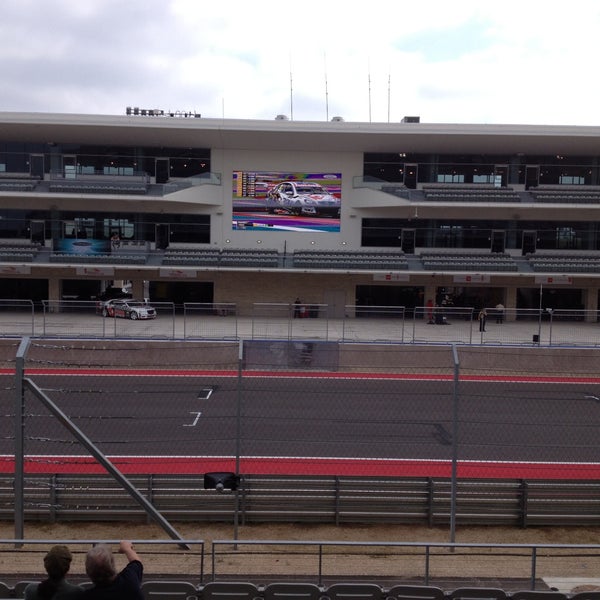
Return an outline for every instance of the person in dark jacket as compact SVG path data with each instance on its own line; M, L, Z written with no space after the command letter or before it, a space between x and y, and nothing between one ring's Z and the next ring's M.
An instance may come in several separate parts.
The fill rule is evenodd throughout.
M68 547L64 545L57 545L52 547L44 557L44 567L49 577L40 583L32 583L27 586L24 591L24 596L25 600L76 600L81 597L83 590L79 586L69 583L66 579L72 560L72 555Z
M121 540L118 551L126 556L128 563L123 570L117 573L114 557L110 547L104 544L99 544L88 551L85 565L87 575L95 586L84 591L83 600L145 600L141 588L143 572L143 565L131 542Z

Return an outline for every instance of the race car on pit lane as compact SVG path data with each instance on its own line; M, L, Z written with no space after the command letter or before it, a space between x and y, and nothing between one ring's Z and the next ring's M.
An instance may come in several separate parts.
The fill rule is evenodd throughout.
M125 299L113 299L105 302L102 308L102 315L105 317L114 317L127 318L133 320L152 319L156 318L156 309L145 302Z

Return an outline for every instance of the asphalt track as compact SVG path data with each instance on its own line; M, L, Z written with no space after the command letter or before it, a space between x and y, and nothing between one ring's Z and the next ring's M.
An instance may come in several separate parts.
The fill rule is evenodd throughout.
M237 374L161 375L148 373L131 375L64 373L53 375L30 375L33 381L116 466L127 473L200 473L217 470L235 470L237 455L241 473L252 474L449 477L455 448L459 477L565 479L600 479L600 384L595 381L460 381L458 404L454 404L454 389L452 380L363 378L321 375L244 377L239 388ZM27 391L25 408L26 472L102 473L83 446L46 410L32 392ZM4 416L0 440L0 472L12 472L14 465L14 418L14 377L0 376L0 398Z

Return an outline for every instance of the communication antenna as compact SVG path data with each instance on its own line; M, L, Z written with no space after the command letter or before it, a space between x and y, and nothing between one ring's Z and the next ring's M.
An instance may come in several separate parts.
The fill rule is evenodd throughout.
M369 122L371 122L371 78L370 65L370 61L369 59L368 68L368 104L369 118Z
M328 112L328 87L327 70L326 53L324 53L324 57L325 79L325 91L326 113L326 121L329 121Z
M388 104L387 118L388 124L390 121L390 108L391 88L391 75L389 72L388 77L388 98L387 96Z
M290 55L289 59L290 69L290 118L293 122L294 117L293 114L293 84L292 69L292 65L291 52Z

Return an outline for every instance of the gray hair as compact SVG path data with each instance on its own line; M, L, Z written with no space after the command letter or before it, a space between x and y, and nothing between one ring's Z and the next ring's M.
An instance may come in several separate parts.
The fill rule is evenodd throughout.
M97 585L106 584L113 580L116 575L116 571L114 559L112 552L109 546L105 544L98 544L89 550L87 554L85 563L86 573L93 583Z

